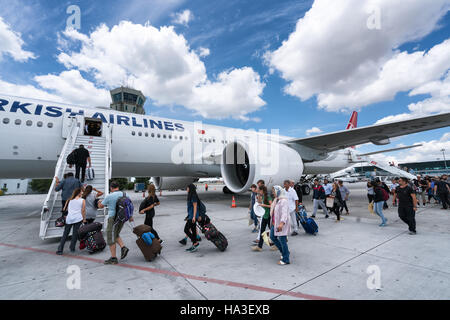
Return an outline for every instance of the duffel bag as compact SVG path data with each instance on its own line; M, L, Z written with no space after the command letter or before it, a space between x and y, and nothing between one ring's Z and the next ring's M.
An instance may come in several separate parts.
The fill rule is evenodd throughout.
M92 232L96 232L101 231L102 227L102 224L98 222L93 222L93 223L81 225L78 231L78 236L79 240L85 240L88 235L88 233Z

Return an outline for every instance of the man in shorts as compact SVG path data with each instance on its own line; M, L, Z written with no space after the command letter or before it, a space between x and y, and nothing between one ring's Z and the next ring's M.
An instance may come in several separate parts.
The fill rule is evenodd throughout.
M113 180L110 185L110 194L102 201L100 200L98 204L99 208L108 207L108 219L106 233L107 239L107 243L110 249L111 253L111 257L103 263L108 264L117 264L118 260L116 256L116 243L118 243L121 248L121 259L124 259L128 253L129 249L125 245L120 237L120 233L124 224L124 223L119 221L115 222L116 209L116 205L119 198L123 197L123 193L119 189L119 184ZM133 216L129 220L131 223L133 220Z

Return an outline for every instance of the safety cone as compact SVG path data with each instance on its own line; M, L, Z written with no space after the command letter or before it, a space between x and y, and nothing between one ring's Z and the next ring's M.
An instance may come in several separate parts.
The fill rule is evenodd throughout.
M234 208L236 207L236 204L234 196L232 196L232 203L231 207Z

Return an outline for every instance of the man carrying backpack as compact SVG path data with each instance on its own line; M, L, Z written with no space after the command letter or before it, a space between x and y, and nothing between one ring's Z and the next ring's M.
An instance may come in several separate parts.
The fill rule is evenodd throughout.
M111 253L111 257L103 263L108 264L117 264L118 260L116 256L116 243L118 243L121 248L121 259L125 258L129 251L129 250L124 244L120 237L120 233L125 222L120 220L116 214L118 215L122 212L117 211L117 206L119 199L124 198L124 193L119 190L119 184L113 180L110 185L110 194L106 196L104 200L98 202L98 207L101 208L108 207L108 219L106 233L107 239L107 243L110 249ZM129 219L129 221L133 221L132 215ZM123 210L120 207L119 210Z

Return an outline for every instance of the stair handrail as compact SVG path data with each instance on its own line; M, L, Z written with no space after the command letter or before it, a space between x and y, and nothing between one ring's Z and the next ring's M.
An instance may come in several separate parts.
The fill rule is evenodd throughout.
M76 117L73 117L71 123L72 121L72 127L70 133L67 138L61 151L55 168L55 173L53 177L52 182L43 205L41 212L41 230L40 234L41 238L45 236L47 229L49 220L54 207L55 202L57 197L55 195L58 193L53 189L55 189L56 181L55 177L60 177L64 171L67 164L65 160L65 155L68 148L72 148L74 144L80 128L77 121ZM49 208L49 202L51 203Z
M112 142L112 127L109 123L107 126L107 130L105 130L105 189L104 193L105 197L109 194L109 181L111 178L111 174L112 172L111 167L112 161L111 163L112 155L112 150L111 146ZM105 224L107 220L107 209L105 206L104 210L105 220Z

